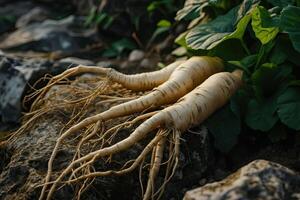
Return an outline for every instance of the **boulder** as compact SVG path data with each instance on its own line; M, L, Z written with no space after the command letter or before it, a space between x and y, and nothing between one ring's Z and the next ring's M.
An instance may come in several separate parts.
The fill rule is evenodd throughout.
M34 59L23 60L5 56L6 55L0 55L0 130L2 129L1 127L3 124L12 123L12 124L21 122L20 120L22 109L22 98L28 88L27 83L33 83L40 77L47 73L56 74L64 70L62 67L54 67L54 63L44 60L40 59L38 60Z
M222 199L231 200L267 200L300 199L300 175L293 171L279 164L263 160L255 160L221 181L207 184L202 187L188 191L185 195L184 200L224 200Z
M137 61L139 61L143 59L145 55L145 53L141 50L136 50L138 49L134 50L129 54L129 56L128 60L132 62Z
M80 17L70 16L61 20L46 20L40 23L35 23L21 28L12 33L5 38L0 44L0 49L7 50L13 50L24 51L31 50L41 52L53 52L58 51L70 54L74 53L79 52L90 45L99 42L96 29L90 28L92 29L83 28L84 18Z

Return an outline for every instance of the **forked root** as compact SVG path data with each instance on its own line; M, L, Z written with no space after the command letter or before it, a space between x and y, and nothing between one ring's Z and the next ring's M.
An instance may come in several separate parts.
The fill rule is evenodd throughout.
M164 69L156 72L134 75L125 75L108 68L80 66L71 69L51 79L48 85L41 90L36 91L37 99L33 105L32 116L42 112L37 110L42 108L45 101L46 92L54 85L72 76L85 72L104 75L110 81L116 82L120 89L116 90L123 95L116 95L112 85L105 84L89 94L90 89L85 90L85 95L78 99L74 98L67 98L56 108L61 109L65 105L76 105L78 109L71 112L71 119L67 130L60 135L56 143L48 163L48 170L40 197L40 200L47 194L47 200L50 200L59 185L83 181L83 185L78 189L78 197L85 190L93 179L99 176L122 175L142 166L148 155L152 150L152 156L146 190L142 197L146 200L153 198L160 198L167 183L174 174L178 161L180 135L192 125L200 123L219 108L225 104L240 86L242 74L238 71L231 73L225 72L217 73L223 70L223 64L219 58L201 57L193 57L186 61L172 64ZM155 130L159 130L158 132L142 151L140 155L132 162L126 162L122 168L118 170L97 171L93 169L95 162L102 158L107 158L133 147L137 143L150 135ZM55 180L51 182L53 162L62 143L71 136L76 143L76 152L71 163L63 170ZM81 120L84 112L88 112L87 108L94 104L101 105L107 103L116 103L107 110ZM115 142L114 137L120 130L131 126L136 123L140 124L130 135L121 141ZM166 164L165 179L160 188L156 189L155 182L160 166ZM126 120L114 126L105 127L105 123L121 117ZM163 153L167 141L170 141L169 148L169 158L163 164ZM131 90L145 91L153 88L153 90L136 99ZM129 116L135 113L145 112L133 119L129 120ZM81 91L76 90L71 93L79 95ZM157 110L153 112L149 111L150 107ZM162 107L165 109L156 111Z

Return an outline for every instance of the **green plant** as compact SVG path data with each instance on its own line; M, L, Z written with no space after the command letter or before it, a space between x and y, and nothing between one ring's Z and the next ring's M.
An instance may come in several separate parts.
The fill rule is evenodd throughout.
M98 11L96 7L92 7L88 16L86 17L84 25L87 26L92 26L93 24L100 25L104 28L102 29L107 29L112 23L113 22L115 17L109 15L105 12L101 11Z
M112 42L109 46L109 47L104 50L101 54L102 56L107 57L116 57L121 55L126 51L136 49L137 47L135 43L129 39L125 38L122 38L122 39Z
M300 130L300 76L299 72L300 66L300 12L299 1L266 0L262 1L252 0L237 1L215 0L187 0L184 8L177 12L177 20L197 20L205 15L212 18L209 22L196 25L183 34L177 39L177 43L186 49L189 54L196 55L203 55L218 56L227 61L226 69L230 71L237 68L244 70L244 87L233 97L228 105L217 112L206 121L206 125L215 137L216 147L225 152L230 150L236 142L243 126L247 126L252 130L269 133L271 137L275 126L284 126L279 130L283 132L287 129ZM219 12L221 7L227 13ZM236 2L241 4L235 6Z

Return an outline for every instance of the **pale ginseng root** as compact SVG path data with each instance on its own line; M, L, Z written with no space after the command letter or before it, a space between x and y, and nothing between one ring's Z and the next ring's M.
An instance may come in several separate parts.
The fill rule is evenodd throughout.
M63 133L58 139L48 163L48 168L47 175L45 179L46 183L50 181L52 170L53 161L60 146L64 139L69 136L92 124L94 124L98 121L104 122L115 118L129 115L134 113L141 112L150 108L156 108L163 105L176 102L180 98L192 90L209 77L214 74L223 70L223 63L221 59L214 57L192 57L175 68L167 80L156 88L155 88L150 92L136 99L114 106L103 112L85 119L73 126ZM45 192L47 185L43 186L41 198ZM92 137L88 134L85 134L85 137Z
M37 97L31 107L32 109L36 107L40 102L52 86L59 83L68 78L82 74L87 73L101 75L109 79L109 81L121 84L124 88L136 91L143 91L150 90L166 81L174 70L181 64L185 61L177 61L173 63L160 70L152 72L129 75L127 75L119 72L112 68L108 68L93 66L86 66L80 65L76 67L69 69L58 75L51 78L47 85L41 89L37 90L28 97L28 101L29 100L35 97Z
M233 72L234 73L224 72L218 73L211 76L205 81L189 93L185 95L174 104L158 112L146 120L140 125L126 138L112 145L89 153L71 162L51 184L50 190L47 195L48 200L51 198L59 183L62 183L64 178L69 174L75 171L79 172L78 167L81 168L85 163L89 163L86 165L92 165L95 161L101 157L110 156L130 148L145 137L151 132L157 129L161 130L167 127L173 127L172 129L178 134L177 138L186 130L191 126L202 122L215 111L227 103L230 98L241 85L242 83L242 73L239 69ZM149 198L153 192L153 187L149 186L153 183L159 167L154 161L150 171L150 183L148 184L149 189L146 189L145 199ZM103 174L95 172L95 173L81 175L85 177L91 178L91 176L101 176ZM44 193L46 192L45 187L50 184L47 178L44 188L39 199L43 199ZM160 163L161 159L156 158L156 163ZM76 176L78 181L84 178ZM160 150L154 155L161 155ZM161 138L157 142L162 145ZM175 158L174 166L178 162ZM161 145L160 147L155 149L163 148ZM169 133L166 137L170 137Z

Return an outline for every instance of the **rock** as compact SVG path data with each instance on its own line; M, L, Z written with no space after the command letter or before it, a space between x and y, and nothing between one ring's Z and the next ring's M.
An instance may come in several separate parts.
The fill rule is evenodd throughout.
M28 87L27 83L36 81L40 77L46 73L50 73L54 74L62 71L64 69L56 67L57 68L53 67L53 63L43 60L27 60L15 59L2 55L0 58L0 120L0 128L2 123L19 123L21 115L22 108L21 104L23 95Z
M96 64L92 61L84 59L82 59L74 57L66 57L68 58L64 58L60 60L59 59L59 64L70 66L84 65L89 66L95 65Z
M49 14L47 10L41 7L35 7L27 13L21 16L20 17L16 22L16 28L19 28L24 27L32 23L37 22L41 22L48 18L49 18Z
M137 50L133 50L129 55L129 59L128 60L132 62L142 60L144 58L145 54L143 51L139 50L135 49Z
M186 193L184 199L187 200L219 200L223 199L234 200L255 200L262 199L260 200L287 199L300 199L300 175L289 169L276 163L263 160L256 160L243 167L233 174L221 181L208 184L202 187L191 190Z
M0 174L0 199L38 199L41 188L36 186L42 183L47 171L47 163L56 141L60 135L60 131L66 123L66 114L61 112L55 112L55 114L44 115L36 120L33 127L28 128L26 132L16 136L15 140L7 145L5 149L0 150L0 155L5 154L7 158ZM183 196L184 192L183 188L188 188L197 183L199 179L203 178L203 174L209 169L213 161L212 148L209 135L207 131L204 127L195 127L192 133L182 134L180 153L178 166L172 179L169 181L164 193L163 199L177 199ZM115 199L134 200L141 199L139 177L139 170L136 170L124 176L112 176L96 178L89 189L83 194L82 199L102 199L111 200ZM147 140L138 143L127 151L113 156L113 160L119 161L110 163L100 159L95 166L95 169L107 170L109 167L120 168L127 160L135 158L141 151ZM54 164L54 174L65 167L73 157L74 149L66 142L61 147ZM66 186L56 191L53 199L70 199L74 198L74 190L77 187L70 187ZM161 184L164 180L165 165L163 165L157 179L157 183ZM92 103L90 108L86 109L91 111L88 115L95 114L95 110L100 109L98 105ZM117 134L118 137L125 137L133 130L124 130ZM57 85L54 93L61 91L62 95L67 95L61 90L67 86ZM148 175L146 169L141 177L145 180ZM169 153L167 150L163 153L166 159ZM87 88L82 81L78 86ZM82 148L82 153L86 150Z
M116 63L110 60L104 60L106 61L101 61L97 62L97 64L95 65L102 67L106 67L110 68L111 67L115 67L116 65Z
M99 41L97 34L96 29L89 29L81 27L85 19L78 17L70 16L61 20L47 20L41 23L35 23L19 29L6 37L0 44L0 48L10 50L19 50L23 51L30 50L42 52L49 52L60 51L71 54L79 51Z
M156 67L157 63L158 63L156 59L145 58L140 62L140 66L144 68L150 69L154 69Z

